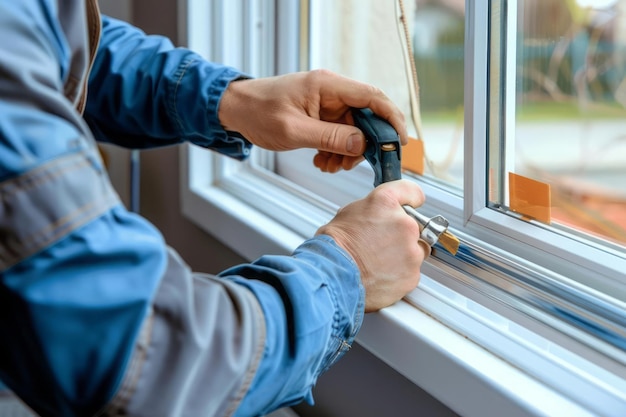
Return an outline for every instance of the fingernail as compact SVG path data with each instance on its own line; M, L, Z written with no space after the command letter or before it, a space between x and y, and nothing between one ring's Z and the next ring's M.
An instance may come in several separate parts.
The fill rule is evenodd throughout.
M347 142L347 146L346 148L347 152L358 155L362 153L362 147L363 139L361 135L357 134L354 134L350 135Z

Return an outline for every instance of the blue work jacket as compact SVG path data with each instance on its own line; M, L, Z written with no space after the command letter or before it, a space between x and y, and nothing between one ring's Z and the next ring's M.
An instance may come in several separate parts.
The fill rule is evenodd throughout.
M96 148L96 140L133 148L144 148L188 141L243 160L251 147L246 140L223 130L217 117L220 98L230 82L245 75L235 69L206 61L188 49L177 48L161 36L149 36L121 21L99 16L96 0L19 0L0 3L0 379L41 416L107 415L184 416L262 415L280 407L311 399L311 389L320 374L341 356L353 341L363 318L364 293L355 261L328 236L318 236L303 243L291 256L265 256L249 264L236 266L216 276L193 273L149 221L125 209L111 185Z

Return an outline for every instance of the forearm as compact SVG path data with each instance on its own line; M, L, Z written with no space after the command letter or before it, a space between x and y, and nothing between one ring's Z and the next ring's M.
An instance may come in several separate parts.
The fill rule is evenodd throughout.
M29 321L1 321L2 334L13 342L4 346L2 376L40 415L85 414L104 407L113 414L119 410L132 415L170 416L178 410L204 410L209 415L221 415L227 410L238 408L237 415L258 415L311 398L311 389L319 376L349 348L362 322L364 297L356 268L349 256L326 237L318 237L304 244L292 257L269 256L224 272L222 278L193 274L171 250L168 255L158 233L150 225L118 206L105 214L3 272L2 306L10 317L29 317ZM36 384L30 379L32 375L42 375Z
M241 416L266 414L277 408L298 403L303 400L312 401L311 390L320 375L339 359L350 347L362 323L364 311L364 290L361 284L358 269L349 255L327 236L319 236L300 245L292 257L265 256L249 265L238 266L223 272L221 275L251 289L261 304L266 319L267 337L263 357L253 383L236 415Z
M89 81L89 93L84 116L98 140L111 142L125 147L142 148L174 144L186 141L217 150L234 157L246 157L250 145L241 138L224 131L218 117L218 109L223 92L232 80L240 78L245 75L232 68L208 62L192 51L182 48L175 48L167 38L153 35L149 36L133 26L104 16L101 40Z
M168 266L151 307L152 314L133 354L133 361L142 363L139 367L128 367L122 386L107 410L121 410L130 415L167 416L200 413L204 415L235 415L240 416L263 415L283 406L311 399L311 389L321 373L342 356L350 346L361 324L363 313L363 293L353 262L328 237L318 237L302 245L293 256L266 256L252 263L238 266L225 271L219 276L193 274L170 252ZM134 392L125 402L125 392Z

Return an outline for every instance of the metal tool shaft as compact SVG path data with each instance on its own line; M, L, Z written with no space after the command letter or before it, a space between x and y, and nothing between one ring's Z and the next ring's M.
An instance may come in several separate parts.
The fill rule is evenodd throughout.
M429 218L420 213L412 207L404 204L403 208L407 214L414 218L420 226L420 238L422 239L432 247L438 241L440 236L447 231L449 223L443 216L439 215Z
M367 141L364 157L370 163L375 175L374 183L375 187L385 182L401 179L401 145L399 135L387 121L377 116L369 109L353 109L353 117L355 124L364 134ZM420 237L432 247L447 230L449 223L444 217L439 215L432 218L426 217L410 206L403 206L406 213L415 219L420 227Z

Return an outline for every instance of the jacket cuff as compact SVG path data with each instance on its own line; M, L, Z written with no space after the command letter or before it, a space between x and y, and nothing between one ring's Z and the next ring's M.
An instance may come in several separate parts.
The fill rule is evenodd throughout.
M207 105L207 115L212 134L217 139L217 143L214 142L211 148L224 155L240 160L246 159L250 154L253 145L240 133L231 131L225 131L222 126L219 119L218 114L219 105L224 92L232 82L244 79L250 79L251 77L241 73L234 69L227 67L211 86L208 94L209 98Z
M218 115L219 104L226 89L231 82L250 77L230 67L220 66L204 61L198 57L193 56L190 58L182 61L174 77L177 81L172 85L174 90L171 96L175 98L174 109L171 110L185 140L202 147L209 148L220 153L236 159L243 160L249 156L252 146L250 142L238 133L225 131L220 123Z
M311 253L321 255L330 260L334 271L342 270L341 276L329 271L328 276L332 277L326 281L335 308L330 345L327 349L318 372L318 376L327 370L341 358L351 347L357 334L363 324L365 304L365 290L361 282L359 269L351 256L328 235L318 235L302 244L293 255L298 258L310 256ZM317 266L324 270L324 264Z

